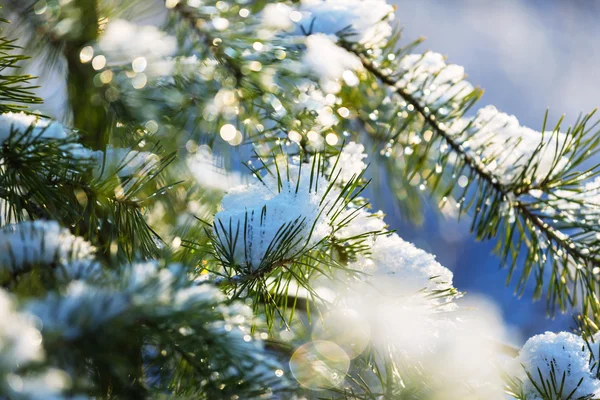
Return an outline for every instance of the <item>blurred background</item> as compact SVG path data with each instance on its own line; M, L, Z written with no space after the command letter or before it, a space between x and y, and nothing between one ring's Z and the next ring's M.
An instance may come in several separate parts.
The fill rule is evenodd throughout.
M502 111L517 116L521 123L537 130L541 130L545 110L549 110L549 122L555 123L563 113L570 124L581 112L589 112L600 105L600 75L597 70L600 63L600 24L600 1L588 0L418 0L393 0L397 6L396 20L404 29L404 40L413 40L425 35L427 39L421 49L428 49L447 55L448 62L464 66L470 82L485 89L485 93L478 107L492 104ZM499 269L499 259L492 255L494 242L476 243L470 234L468 217L459 223L453 218L442 219L430 210L422 227L408 225L393 204L380 200L389 196L377 196L376 206L387 212L390 224L403 238L436 255L439 262L454 271L456 287L471 295L476 294L488 297L498 305L507 324L515 329L516 341L522 341L531 335L549 330L569 329L573 324L571 315L558 315L553 319L546 318L545 299L533 303L531 290L520 299L513 295L514 285L505 286L507 271Z
M513 114L525 125L540 131L546 109L553 124L564 112L567 122L573 122L581 112L588 112L600 105L600 75L597 71L600 60L598 41L600 34L600 1L588 0L389 0L397 6L396 20L404 29L404 44L425 35L427 39L418 51L432 50L448 56L448 62L464 66L471 82L485 89L485 94L478 107L493 104L506 113ZM376 208L385 211L391 229L396 229L403 238L436 255L439 262L454 271L456 287L472 296L484 296L497 304L506 322L513 330L516 344L521 344L529 336L549 330L569 329L573 324L571 315L558 315L553 320L546 317L545 299L533 303L531 289L520 299L514 295L514 285L506 285L507 271L499 268L499 259L492 254L495 242L476 243L470 233L468 216L459 222L453 217L444 218L435 211L435 206L427 205L425 223L421 226L410 225L394 203L390 191L372 189L368 195ZM41 77L42 95L46 100L43 111L61 120L65 98L65 85L51 73ZM34 65L30 71L38 75L41 70Z

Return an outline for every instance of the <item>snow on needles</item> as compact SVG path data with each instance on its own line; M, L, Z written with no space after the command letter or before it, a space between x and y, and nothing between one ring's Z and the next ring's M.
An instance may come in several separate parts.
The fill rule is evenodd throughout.
M11 133L15 133L14 138L20 142L27 144L33 141L58 140L67 142L61 144L61 150L63 150L73 157L78 158L87 158L91 157L91 152L80 144L71 141L70 139L75 139L75 136L59 123L46 118L21 112L19 113L8 112L0 115L0 145L11 137Z
M279 189L277 176L268 175L264 177L263 181L233 188L224 196L221 206L223 210L215 215L215 227L218 238L226 253L230 253L229 248L233 248L233 254L228 254L237 265L255 270L263 266L265 262L280 261L294 256L303 249L311 247L327 235L330 230L320 202L329 184L323 177L319 178L318 189L310 177L310 171L299 173L298 166L289 165L289 180L285 170L281 171L281 185Z
M33 266L40 265L47 266L54 265L57 276L66 279L92 276L99 273L100 266L96 264L93 258L95 248L82 238L72 235L67 228L62 228L56 221L37 220L39 221L28 221L7 225L0 229L0 269L7 269L14 272Z
M600 380L592 373L590 364L591 354L584 340L580 337L571 333L565 332L557 333L548 332L532 337L525 344L519 354L518 360L533 379L533 383L528 377L523 377L524 385L523 389L528 399L539 400L547 397L542 396L536 388L547 388L553 386L545 382L550 380L554 370L554 379L559 387L564 383L561 399L566 399L570 394L573 399L585 397L591 395L596 399L600 394ZM543 376L544 381L540 380L539 373Z
M63 139L68 136L63 126L48 119L29 114L8 112L0 115L0 143L5 141L10 137L11 131L13 131L23 134L29 129L31 129L30 137L34 138L39 137L45 139Z
M303 61L307 68L319 78L323 90L328 93L337 93L340 89L340 79L348 86L356 86L360 81L354 72L363 70L362 64L358 57L342 48L336 44L340 38L349 41L358 43L368 48L384 47L392 33L390 22L394 16L394 8L383 0L303 0L297 8L282 4L268 4L262 12L262 25L269 29L287 32L294 40L298 37L306 36L305 44L306 48Z
M384 0L302 0L300 8L302 18L298 23L305 32L317 32L331 35L342 33L347 40L353 41L369 47L377 47L384 46L392 32L392 28L389 22L394 16L394 8Z

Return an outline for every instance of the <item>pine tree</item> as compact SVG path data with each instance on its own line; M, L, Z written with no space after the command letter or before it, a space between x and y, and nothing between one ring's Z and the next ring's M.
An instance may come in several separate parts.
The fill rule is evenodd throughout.
M21 399L87 398L278 399L600 399L599 329L600 167L593 163L600 144L593 112L582 116L569 128L544 116L541 132L520 125L517 119L481 102L482 90L467 82L464 69L434 52L419 52L420 41L406 44L394 19L395 9L383 0L221 1L2 0L3 28L0 44L0 265L0 398ZM579 325L574 332L548 333L530 338L520 350L505 344L502 322L483 304L472 305L452 283L452 273L424 251L407 242L387 226L382 212L374 212L364 193L372 177L383 176L405 216L418 223L424 193L439 206L471 221L471 232L480 241L495 241L497 254L520 292L533 285L536 298L546 297L549 316L561 311L574 314ZM64 89L65 108L57 115L46 116L31 77L18 71L28 63L28 54L41 68L42 82Z

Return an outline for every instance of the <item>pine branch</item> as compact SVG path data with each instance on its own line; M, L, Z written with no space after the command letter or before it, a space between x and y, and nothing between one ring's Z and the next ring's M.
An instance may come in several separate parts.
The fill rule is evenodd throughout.
M367 55L360 51L355 50L354 46L348 43L342 42L342 47L358 56L366 70L378 78L381 82L390 87L398 94L409 104L413 106L415 111L423 117L427 124L431 126L435 133L441 137L459 157L461 157L467 165L505 197L512 193L509 187L498 182L485 168L478 160L465 151L460 143L451 134L441 127L433 113L427 110L410 94L405 90L393 76L382 71L373 64Z
M102 150L108 141L108 136L112 121L112 116L98 98L101 94L94 84L93 79L96 74L90 63L81 63L80 54L83 47L92 43L98 38L99 22L98 4L96 0L74 0L66 6L79 16L74 25L68 34L58 35L54 29L54 22L50 24L39 16L34 14L34 6L27 2L11 0L5 5L20 16L20 21L29 28L25 34L30 35L28 50L43 54L40 58L45 58L51 61L50 65L55 64L62 59L66 60L67 86L70 106L73 117L73 125L82 131L82 143L91 149Z
M430 127L435 139L442 141L450 151L458 157L458 171L469 170L470 182L476 182L481 187L472 195L474 199L469 202L465 201L468 190L464 190L459 202L461 214L473 209L474 213L472 229L477 235L478 239L489 239L499 235L501 224L506 226L508 232L513 232L510 222L504 222L505 216L500 213L500 207L505 206L514 211L524 226L520 225L520 241L524 240L528 241L524 273L520 280L518 288L523 291L532 266L536 267L539 274L543 273L546 257L541 249L535 248L538 243L549 243L553 269L551 281L547 288L549 312L554 313L555 304L563 311L570 305L577 304L577 285L582 293L582 303L586 309L591 309L596 315L600 307L592 299L597 290L596 279L590 274L593 269L600 267L600 259L583 243L578 243L559 231L551 221L551 216L537 214L541 205L531 201L531 193L538 191L551 192L556 185L548 175L536 183L526 179L527 171L535 171L537 167L530 164L521 172L522 183L502 182L471 152L466 149L459 135L450 132L433 110L423 104L406 89L394 73L383 71L371 58L355 45L341 40L340 45L359 57L365 69L404 100L413 111L423 119L423 126ZM594 149L592 144L580 144L581 138L586 131L585 126L590 116L586 116L571 132L575 137L572 152L587 158ZM497 250L503 256L502 263L508 264L506 256L512 254L511 274L515 267L521 246L514 249L512 233L503 242L501 237ZM585 265L584 269L578 269L574 278L569 277L566 272L570 264ZM540 295L543 277L539 275L536 282L536 296ZM579 225L583 231L595 231L594 227L587 225ZM429 156L430 144L426 144L424 158ZM452 184L444 194L444 199L454 188ZM407 170L415 171L416 165L406 165ZM555 258L562 259L562 266L556 263ZM536 152L543 151L541 143ZM434 183L433 192L436 190L438 183ZM580 174L580 181L586 174ZM556 151L567 152L564 148ZM456 180L456 172L452 178ZM560 181L559 177L553 181ZM486 204L491 200L491 205Z
M30 81L34 78L29 75L19 75L13 74L13 70L19 69L19 63L30 57L13 53L21 48L15 44L15 40L11 40L1 35L0 40L0 113L17 112L26 110L28 104L41 104L44 100L34 95L33 91L36 87L30 85ZM1 19L0 23L8 23L8 21Z
M224 46L219 44L214 40L216 39L209 30L201 28L208 22L199 15L197 11L180 1L172 10L178 14L182 20L187 21L190 27L200 41L210 52L213 57L239 82L248 81L244 76L240 67L233 58L229 56L223 51ZM252 87L260 95L265 94L259 85L252 85Z

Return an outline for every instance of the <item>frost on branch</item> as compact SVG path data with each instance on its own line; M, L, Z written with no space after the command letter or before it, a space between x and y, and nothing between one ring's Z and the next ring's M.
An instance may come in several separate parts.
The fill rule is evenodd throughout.
M318 178L311 176L310 166L305 166L302 172L299 166L290 165L277 172L277 176L268 174L259 182L230 189L223 199L221 204L222 210L215 215L214 231L218 239L218 251L226 264L240 266L254 271L294 257L305 249L309 249L329 234L329 227L324 207L331 206L330 201L323 201L330 183L322 177Z
M560 399L598 398L600 394L600 381L596 375L596 368L592 368L592 356L586 343L581 337L567 332L561 332L557 334L546 332L545 334L537 335L529 339L520 351L518 359L528 376L522 377L524 391L528 399L541 400L550 398Z
M82 281L74 281L68 286L64 295L54 292L48 294L45 298L31 302L28 307L28 311L35 315L42 321L44 334L60 335L68 339L73 339L103 326L110 320L118 316L126 310L126 295L122 293L117 293L93 286Z
M156 261L124 266L121 272L97 285L76 281L72 282L64 295L54 292L41 299L29 302L28 310L42 320L44 336L63 342L75 342L82 339L94 340L98 348L88 349L89 354L67 367L74 370L87 367L90 358L103 357L131 340L139 334L144 347L144 366L149 371L148 384L157 384L159 388L179 379L209 380L216 382L216 390L224 390L220 383L235 380L237 386L228 387L223 393L242 393L246 390L262 393L267 386L272 389L285 387L287 381L274 373L282 368L278 361L266 352L260 335L251 331L254 318L250 309L243 304L229 301L219 289L209 284L196 284L188 279L186 268L176 264L161 268ZM195 368L180 370L175 366L182 362ZM187 389L174 387L172 393Z
M55 276L63 280L69 280L79 278L90 278L101 274L101 267L94 260L95 248L82 238L72 235L67 228L62 228L56 221L38 221L28 221L7 225L0 230L0 269L15 274L37 266L52 268Z

